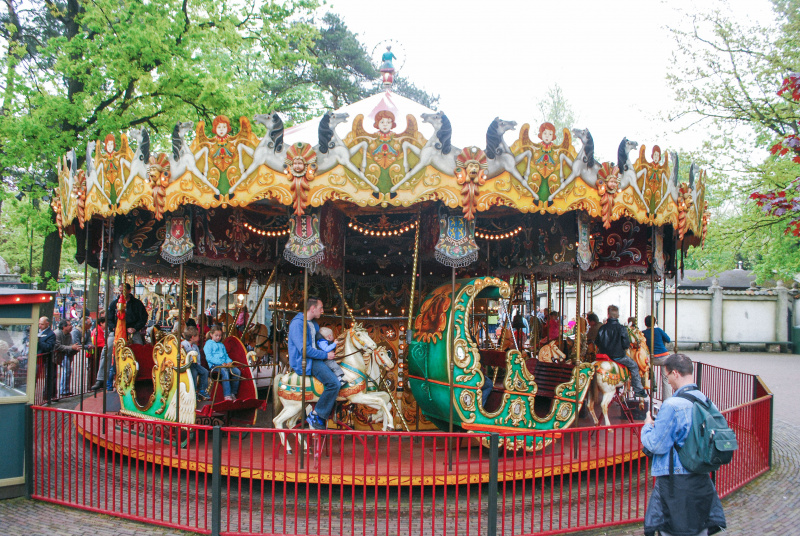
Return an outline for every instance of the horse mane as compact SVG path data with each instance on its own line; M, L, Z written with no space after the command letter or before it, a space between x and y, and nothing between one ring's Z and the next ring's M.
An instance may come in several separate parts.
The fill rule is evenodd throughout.
M587 165L590 168L594 167L597 163L594 157L594 145L593 138L590 132L586 129L587 140L583 148Z
M141 153L139 159L146 164L148 163L150 155L150 139L149 134L147 130L143 128L141 131L142 137L141 141L138 148Z
M180 158L180 153L182 145L180 134L180 122L177 122L173 130L171 138L172 144L172 150L173 160L178 161Z
M442 127L436 132L436 136L440 142L435 144L435 147L441 151L445 155L449 154L452 150L451 140L452 132L452 128L451 123L445 114L441 114L442 122Z
M335 357L338 361L345 357L345 353L344 349L345 345L345 341L347 334L347 330L344 330L337 336L336 340Z
M487 130L486 139L486 154L488 158L493 159L497 158L498 149L501 142L501 138L498 132L499 118L495 118L491 123Z
M275 152L281 152L283 148L284 124L278 113L273 113L272 117L274 124L273 128L269 132L268 134L273 144Z
M692 162L689 169L689 186L692 190L694 187L695 175L695 171L696 163Z
M330 125L331 120L333 113L332 111L327 111L323 116L320 122L318 130L319 144L319 150L321 153L326 154L329 148L333 148L334 144L332 142L334 132Z
M617 160L618 158L618 168L622 171L627 171L627 155L626 146L628 141L627 137L623 138L618 147Z
M87 174L90 175L94 172L94 164L93 157L94 149L96 146L96 142L92 141L87 142L86 159L85 157L86 162Z

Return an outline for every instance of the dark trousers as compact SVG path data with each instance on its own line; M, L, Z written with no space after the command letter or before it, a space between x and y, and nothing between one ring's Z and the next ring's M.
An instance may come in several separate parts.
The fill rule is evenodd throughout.
M322 383L324 387L324 391L317 402L315 410L317 415L325 421L329 418L334 406L340 387L340 383L336 375L326 364L324 360L313 359L311 362L311 375Z
M634 391L639 391L643 390L643 386L639 372L638 364L630 357L626 355L626 356L617 358L612 356L612 360L628 368L631 378L631 384Z
M45 374L45 387L44 398L49 401L50 400L56 398L57 376L57 368L53 352L46 354L45 361L45 366L46 370Z

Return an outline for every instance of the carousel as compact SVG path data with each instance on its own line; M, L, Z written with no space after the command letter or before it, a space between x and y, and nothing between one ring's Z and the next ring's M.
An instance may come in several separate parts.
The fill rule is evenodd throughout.
M386 71L385 91L302 124L286 128L280 113L177 123L170 137L154 141L145 128L87 143L84 168L79 169L74 149L59 162L59 183L53 203L60 232L77 234L80 256L101 272L176 284L178 334L186 323L192 302L200 314L213 298L205 294L208 281L235 281L237 292L255 283L263 291L246 325L237 327L230 312L197 319L201 334L209 321L223 324L226 350L241 372L239 397L226 401L212 369L209 401L199 402L188 366L205 358L181 349L179 335L156 329L145 345L129 342L121 314L114 342L115 390L87 401L86 410L182 424L255 425L289 429L303 424L306 404L315 401L322 385L287 368L286 327L310 294L322 299L326 313L318 323L335 331L347 380L329 427L394 431L438 430L468 434L504 433L504 448L536 451L555 441L554 435L536 434L579 425L581 409L592 395L603 396L603 412L627 373L611 362L598 361L586 340L587 288L597 281L627 281L655 285L678 270L682 251L701 244L707 227L704 172L691 163L687 181L681 181L677 154L624 138L612 162L599 159L589 129L564 129L497 118L488 122L486 138L462 149L451 144L453 126L445 113L428 109L391 91L392 72ZM559 326L574 318L575 328L554 338L541 334L533 311L542 306L559 313ZM630 350L648 378L647 352L642 342ZM263 457L300 455L278 442ZM111 445L100 430L81 429L85 437ZM269 327L252 321L260 307L268 309ZM513 311L528 322L524 341ZM574 311L565 311L567 289L574 294ZM261 478L291 478L263 470ZM479 441L463 441L464 448L482 448ZM376 468L374 479L393 478Z

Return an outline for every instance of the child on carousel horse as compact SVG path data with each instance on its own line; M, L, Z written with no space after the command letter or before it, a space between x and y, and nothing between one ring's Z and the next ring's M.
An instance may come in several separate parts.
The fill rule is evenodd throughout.
M334 338L333 331L328 327L321 327L319 333L322 338L318 340L318 345L319 349L325 352L330 352L335 351L337 344ZM342 387L347 386L347 381L344 377L344 372L341 366L334 359L325 360L325 363L337 377Z

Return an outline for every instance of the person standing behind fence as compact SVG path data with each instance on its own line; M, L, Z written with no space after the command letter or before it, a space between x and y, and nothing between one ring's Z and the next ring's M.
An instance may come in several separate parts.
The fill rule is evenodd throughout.
M72 368L72 360L74 356L80 348L80 344L74 343L71 335L72 325L67 319L60 321L56 334L55 347L55 361L60 367L61 374L59 386L59 397L71 395L70 384Z
M678 396L674 396L663 403L655 420L648 414L642 427L641 440L643 445L652 456L651 475L657 478L645 515L644 530L646 536L654 536L657 530L662 536L704 536L714 534L727 527L724 512L715 487L708 473L691 473L681 464L677 448L683 447L692 426L693 402ZM693 381L693 364L690 358L683 354L673 354L666 358L664 364L668 380L676 395L686 392L702 401L708 400Z
M37 352L39 361L45 370L45 384L44 397L49 400L55 396L56 378L56 365L54 359L53 352L56 340L56 336L50 326L50 320L46 317L40 317L38 324L38 341Z
M92 344L96 351L100 350L100 357L98 365L98 369L96 375L96 381L91 390L98 390L102 388L104 383L105 361L107 352L106 341L106 320L104 316L100 316L97 321L97 325L91 334L92 340Z

